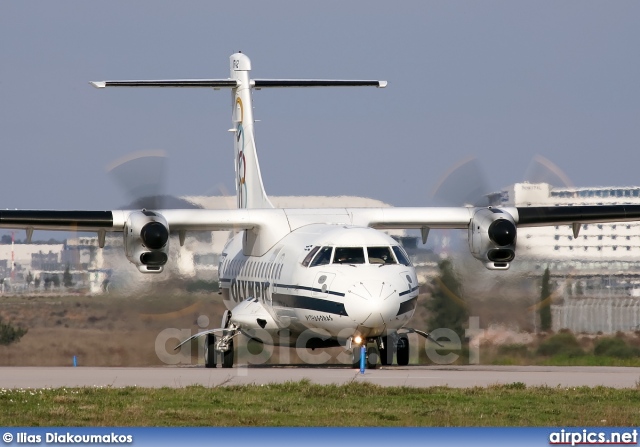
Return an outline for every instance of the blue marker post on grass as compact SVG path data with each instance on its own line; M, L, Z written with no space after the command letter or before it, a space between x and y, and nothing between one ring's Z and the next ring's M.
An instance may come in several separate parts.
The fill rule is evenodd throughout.
M77 358L74 354L73 359L73 367L77 367Z
M363 344L360 349L360 373L363 374L364 374L365 370L366 352L366 350L364 344Z

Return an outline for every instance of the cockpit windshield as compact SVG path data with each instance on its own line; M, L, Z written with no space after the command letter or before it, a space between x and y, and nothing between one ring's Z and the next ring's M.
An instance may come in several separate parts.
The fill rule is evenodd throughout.
M334 256L333 263L346 264L364 264L365 262L364 250L363 247L336 247Z
M328 246L326 246L319 249L317 254L309 266L312 267L329 264L331 259L331 256L333 248Z
M410 266L412 265L406 253L401 247L397 246L393 246L392 248L395 255L399 263L406 266Z
M407 266L412 265L406 253L400 246L347 247L315 246L309 252L301 264L306 267L315 267L330 264L359 264L386 265L401 264Z
M311 249L305 258L302 263L302 265L306 267L309 266L310 263L316 253L319 249L320 247L318 246L316 246Z
M397 264L391 252L390 248L386 246L381 247L367 247L368 256L368 260L369 264L378 264L382 265L389 264Z

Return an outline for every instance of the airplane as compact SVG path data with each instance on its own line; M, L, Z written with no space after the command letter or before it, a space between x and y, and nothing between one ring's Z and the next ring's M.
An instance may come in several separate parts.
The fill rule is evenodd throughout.
M300 79L250 79L251 61L244 53L230 55L230 77L226 79L143 80L91 82L94 87L166 87L231 89L237 209L227 210L179 209L140 209L101 211L77 210L0 210L0 228L25 229L29 242L34 230L70 230L96 232L100 248L104 247L106 232L123 233L125 257L143 273L160 273L168 261L170 233L177 233L182 246L189 231L235 231L224 248L219 263L219 281L222 298L226 307L220 327L199 332L181 343L176 348L196 338L205 337L205 366L231 368L234 364L234 340L241 334L264 344L311 348L341 347L351 352L353 365L359 365L361 346L368 346L366 358L369 367L376 367L379 358L382 365L409 364L409 332L429 338L428 332L407 326L416 308L419 286L415 270L407 254L398 242L380 230L397 229L419 229L424 243L431 229L467 229L470 254L490 270L506 270L515 259L518 226L570 225L576 238L583 223L640 220L640 205L525 207L420 207L281 209L273 207L264 189L256 149L251 91L267 88L316 87L386 87L387 81Z

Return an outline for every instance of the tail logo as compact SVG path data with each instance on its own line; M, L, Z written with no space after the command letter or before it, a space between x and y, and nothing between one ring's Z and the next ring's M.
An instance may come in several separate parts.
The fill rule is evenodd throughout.
M239 145L236 163L238 202L238 208L245 208L247 201L246 174L246 161L244 153L244 144L243 117L244 113L243 104L241 98L237 96L236 103L240 110L240 114L239 121L237 125L236 136L236 143Z

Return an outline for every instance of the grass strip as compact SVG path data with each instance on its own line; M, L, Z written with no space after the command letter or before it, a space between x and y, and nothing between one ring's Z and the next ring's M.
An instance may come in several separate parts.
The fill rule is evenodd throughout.
M365 383L352 383L344 385L317 385L305 380L280 384L238 386L167 388L154 389L135 387L118 388L102 387L39 389L0 389L0 426L559 426L640 426L640 392L635 389L592 388L586 387L569 388L527 387L521 383L462 389L443 387L422 388L400 387L382 387Z

